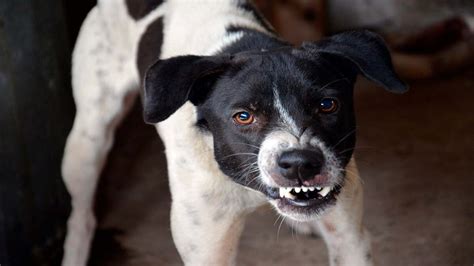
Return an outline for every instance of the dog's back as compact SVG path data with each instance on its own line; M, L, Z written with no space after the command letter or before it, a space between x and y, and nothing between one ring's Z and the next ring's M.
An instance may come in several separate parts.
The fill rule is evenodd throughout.
M134 81L138 84L148 66L159 58L167 58L186 54L205 55L214 54L227 45L238 39L241 33L233 33L228 30L232 27L244 27L268 33L269 25L263 21L255 9L245 1L231 0L210 1L176 0L163 1L155 0L99 0L97 6L91 11L83 25L74 54L74 63L84 59L88 49L83 49L83 45L90 49L91 42L96 42L93 51L100 52L102 47L110 58L121 58L120 65L131 64L139 71L126 71L122 74L135 73ZM113 64L116 62L99 62L107 64ZM82 44L87 41L89 44Z

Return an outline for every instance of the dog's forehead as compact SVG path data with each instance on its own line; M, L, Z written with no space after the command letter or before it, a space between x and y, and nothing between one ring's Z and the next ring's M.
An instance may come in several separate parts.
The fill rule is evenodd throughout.
M321 86L335 79L344 77L343 71L341 67L338 63L327 58L322 54L314 54L306 53L295 47L294 50L285 49L280 51L264 52L245 56L245 60L239 59L245 62L241 70L236 76L236 80L240 82L262 84L266 83L267 86L262 88L268 89L276 87L283 90L297 87L301 89ZM293 51L298 49L298 53Z
M253 98L261 96L271 100L277 94L288 100L300 97L313 97L320 93L320 89L335 80L344 79L345 77L341 70L335 65L321 57L308 59L300 56L296 56L292 53L288 52L266 53L248 58L246 63L239 70L229 81L233 86L226 86L227 89L242 91L241 97L249 97Z

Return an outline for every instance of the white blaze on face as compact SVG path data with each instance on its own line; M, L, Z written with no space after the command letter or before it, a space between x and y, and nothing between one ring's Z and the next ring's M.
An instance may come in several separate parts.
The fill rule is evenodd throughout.
M293 134L298 135L300 134L301 128L297 126L295 121L294 120L290 115L288 111L283 105L278 91L276 87L276 85L273 86L274 106L277 110L278 111L281 123L290 130Z

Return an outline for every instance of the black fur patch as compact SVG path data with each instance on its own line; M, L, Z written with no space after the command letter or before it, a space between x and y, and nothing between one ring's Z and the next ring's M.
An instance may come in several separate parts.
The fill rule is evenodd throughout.
M149 25L146 31L142 36L139 44L137 58L137 65L139 72L140 76L140 80L143 81L144 76L147 69L157 60L158 60L161 53L161 48L163 40L163 19L161 16Z
M163 3L163 0L126 0L126 3L129 15L136 20L138 20L144 17L156 8Z

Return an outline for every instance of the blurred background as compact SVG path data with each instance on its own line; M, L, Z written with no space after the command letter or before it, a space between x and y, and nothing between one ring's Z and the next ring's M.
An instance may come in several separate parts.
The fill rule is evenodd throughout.
M367 28L382 34L390 47L397 72L410 84L411 90L403 95L390 94L363 79L358 80L355 96L358 122L358 143L355 153L365 185L365 222L372 235L375 261L380 265L474 265L474 2L470 0L331 0L256 0L255 4L283 37L296 44L306 40L316 40L344 30ZM65 233L65 223L70 210L70 201L59 172L63 146L74 117L74 109L70 85L70 56L81 22L96 2L92 0L71 1L67 0L1 0L0 5L0 265L59 265ZM95 208L99 223L92 249L90 265L182 265L172 242L169 224L170 200L162 145L153 127L145 125L141 119L141 106L138 102L119 130L116 141L98 188ZM327 265L327 251L321 238L298 235L277 219L272 210L263 208L250 216L241 241L237 265Z

